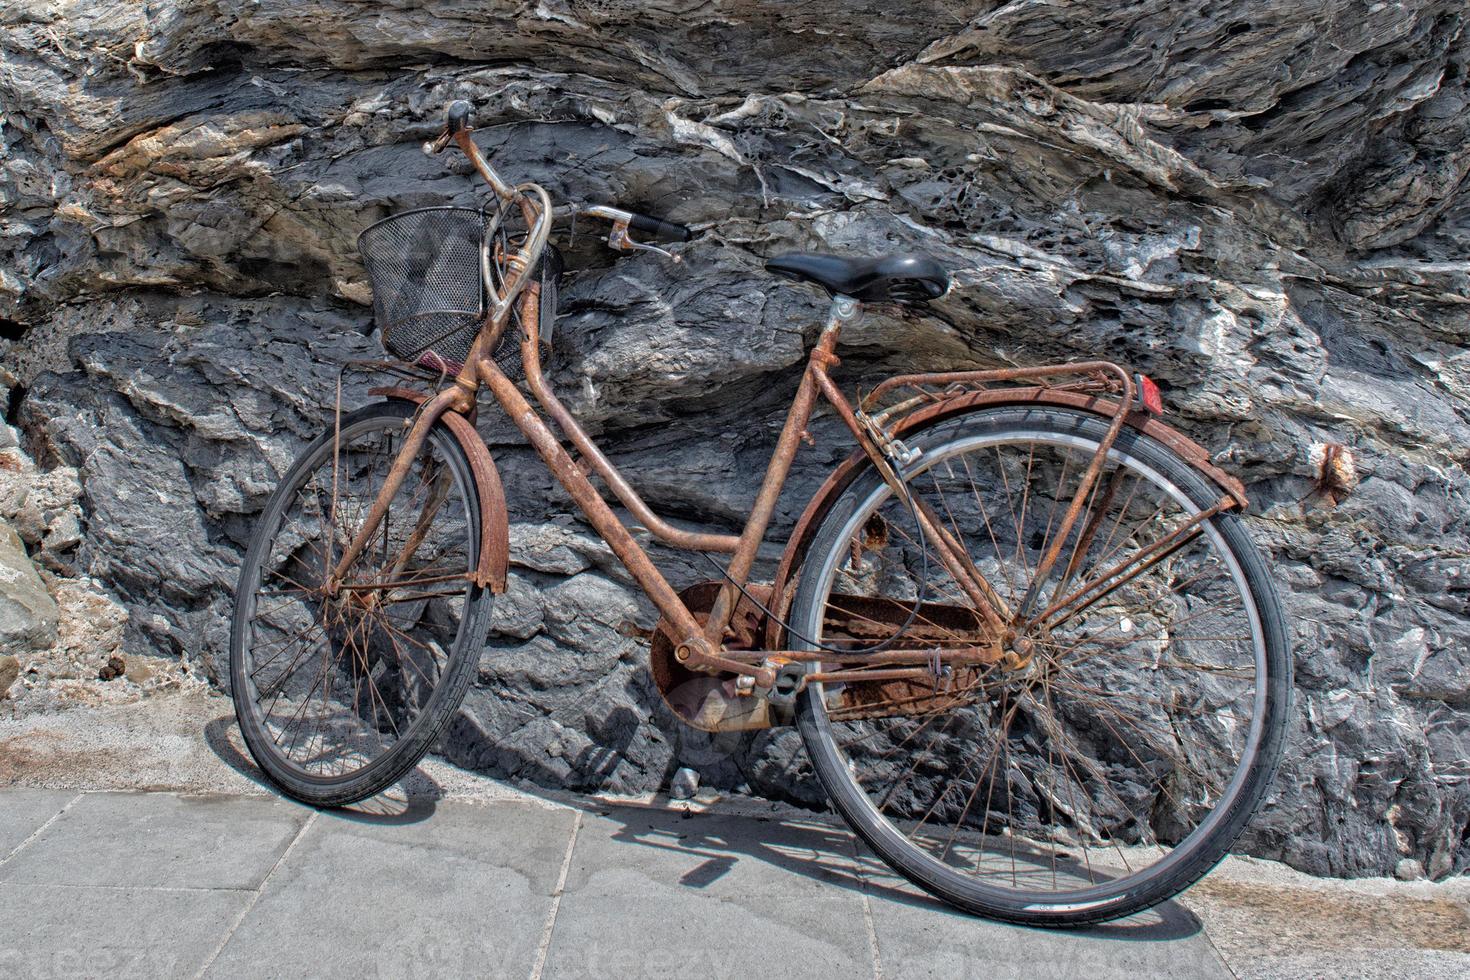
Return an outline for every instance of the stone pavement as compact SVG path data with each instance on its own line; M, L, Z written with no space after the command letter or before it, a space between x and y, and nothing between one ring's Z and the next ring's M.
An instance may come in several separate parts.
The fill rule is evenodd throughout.
M952 913L858 852L844 826L759 799L706 799L699 804L579 798L518 787L427 757L402 785L359 811L312 812L282 799L261 778L241 746L228 699L187 689L125 705L108 703L0 720L0 978L126 976L595 976L804 977L825 975L907 977L1227 976L1216 951L1240 980L1323 977L1470 978L1470 876L1439 882L1317 879L1272 862L1232 857L1179 899L1152 913L1084 932L1054 933L1009 927Z
M315 811L272 797L5 788L0 793L0 969L2 977L299 977L303 976L708 977L1227 977L1231 975L1194 916L1176 904L1127 922L1071 934L1023 929L958 915L896 880L872 859L858 854L847 832L823 821L587 800L575 806L537 800L417 801L362 811Z

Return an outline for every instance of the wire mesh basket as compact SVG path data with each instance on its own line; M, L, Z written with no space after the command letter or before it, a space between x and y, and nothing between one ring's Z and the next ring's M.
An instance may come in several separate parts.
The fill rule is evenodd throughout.
M370 226L358 237L358 247L372 283L374 315L383 345L392 356L415 364L431 353L444 361L464 362L486 309L486 292L481 269L481 254L492 217L481 210L455 207L432 207L400 212Z
M484 276L483 253L498 287L504 280L504 261L521 242L504 209L494 213L479 209L446 206L415 209L395 214L368 227L358 237L358 248L371 280L375 321L384 347L394 357L413 364L425 364L437 370L457 371L467 356L492 300ZM561 263L558 254L549 245L536 271L541 281L541 338L548 345L555 316ZM509 375L520 376L518 310L495 351L496 360Z

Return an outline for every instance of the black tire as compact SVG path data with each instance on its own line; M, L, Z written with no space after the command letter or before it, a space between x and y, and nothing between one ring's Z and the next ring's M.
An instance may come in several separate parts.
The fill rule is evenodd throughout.
M287 509L320 466L330 465L334 436L332 425L292 464L264 508L243 563L235 600L230 649L231 694L246 747L267 777L286 794L304 803L321 807L344 806L377 794L397 782L418 763L459 708L476 668L491 614L491 593L466 581L458 627L445 663L421 697L423 705L408 727L382 752L354 770L332 774L312 773L283 753L269 733L253 694L251 641L264 562L281 530ZM468 459L448 428L441 422L431 430L426 450L447 462L453 486L461 496L469 568L477 561L480 530L479 496ZM412 404L395 400L367 406L341 417L342 444L357 435L377 432L401 434L417 409Z
M815 770L837 812L888 865L920 887L965 912L1031 926L1074 927L1134 914L1175 896L1213 868L1237 841L1271 784L1281 757L1291 703L1291 662L1288 634L1281 604L1266 567L1238 518L1226 513L1208 521L1237 564L1230 581L1247 585L1249 599L1241 592L1241 608L1254 604L1256 638L1251 641L1252 677L1253 726L1232 778L1230 794L1156 864L1100 886L1057 892L1050 901L1034 892L982 882L977 861L967 874L938 858L905 835L861 786L856 764L843 754L820 685L808 685L797 702L797 722ZM981 445L1010 433L1098 444L1106 430L1106 421L1087 413L1047 407L1004 407L981 410L945 421L905 440L925 453L908 471L911 478L947 446ZM814 638L821 636L825 598L852 547L849 539L860 513L877 513L870 501L888 491L870 465L838 499L814 538L792 606L792 631ZM1158 472L1187 496L1194 514L1218 501L1221 490L1160 443L1126 426L1111 451ZM1011 793L1011 757L1007 746L1004 793ZM995 839L982 816L978 838ZM794 648L817 648L793 638ZM967 820L969 803L958 822Z

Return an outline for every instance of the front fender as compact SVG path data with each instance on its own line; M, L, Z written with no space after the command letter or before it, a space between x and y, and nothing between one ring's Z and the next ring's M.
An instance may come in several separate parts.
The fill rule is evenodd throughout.
M493 594L505 593L509 556L508 513L502 482L488 448L468 418L453 411L447 411L440 418L464 451L469 462L478 490L481 528L478 563L473 580L479 587L488 587ZM428 393L406 388L371 388L368 394L420 404L432 396Z
M868 462L863 450L857 449L832 472L812 497L789 538L772 586L770 610L776 618L766 618L766 649L781 649L784 642L777 619L785 619L795 592L797 576L823 518ZM1034 387L973 391L947 398L913 411L892 426L893 435L900 437L918 432L960 414L982 407L1037 404L1052 405L1089 412L1111 421L1118 411L1118 402L1080 392ZM1125 417L1125 423L1168 447L1201 473L1210 478L1243 509L1249 504L1241 482L1212 463L1207 450L1180 432L1143 411L1130 411Z

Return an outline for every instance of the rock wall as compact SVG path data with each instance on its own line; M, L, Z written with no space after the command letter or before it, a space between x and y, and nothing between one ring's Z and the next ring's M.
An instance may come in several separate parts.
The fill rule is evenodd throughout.
M218 676L237 561L275 476L327 419L337 364L375 350L355 234L394 209L476 198L464 164L419 153L450 98L471 100L483 145L506 171L570 199L619 202L694 225L683 267L600 250L586 233L570 246L555 369L563 391L652 503L689 524L730 529L749 501L822 304L809 288L774 285L759 259L785 247L928 250L954 268L958 287L926 317L871 319L845 343L847 384L897 369L1109 356L1147 371L1164 385L1169 416L1249 483L1254 537L1273 559L1295 623L1299 716L1277 790L1243 846L1313 872L1351 876L1417 867L1436 877L1470 866L1470 518L1467 513L1470 173L1469 46L1462 0L959 2L872 3L352 2L345 0L7 0L0 15L0 333L10 416L44 465L76 467L82 481L82 539L68 560L106 585L130 611L131 642L187 659ZM794 734L717 744L678 733L652 693L640 660L651 612L503 424L483 423L511 490L519 551L478 684L444 751L462 763L549 784L629 790L655 788L684 760L717 784L769 791ZM1336 508L1309 505L1315 444L1350 446L1361 486ZM778 512L777 543L844 440L821 423ZM709 575L681 558L672 565L680 583Z

